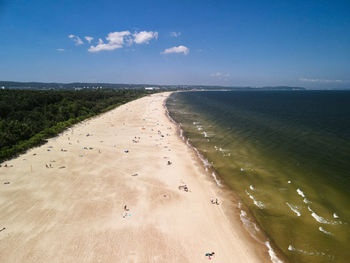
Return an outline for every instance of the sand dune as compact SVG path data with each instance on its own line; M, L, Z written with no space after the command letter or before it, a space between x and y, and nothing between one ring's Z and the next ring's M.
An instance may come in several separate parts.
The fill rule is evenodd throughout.
M256 248L250 239L243 232L239 221L232 222L225 211L229 202L202 167L191 149L185 145L177 135L175 125L171 123L165 114L163 104L169 92L150 96L128 103L102 115L79 124L55 138L50 139L47 144L33 149L15 159L3 163L0 169L0 231L0 262L207 262L206 252L216 252L211 261L216 262L263 262L267 259ZM209 202L211 197L219 198L220 205L214 205ZM189 192L177 188L182 185L187 185ZM124 210L125 204L128 211Z

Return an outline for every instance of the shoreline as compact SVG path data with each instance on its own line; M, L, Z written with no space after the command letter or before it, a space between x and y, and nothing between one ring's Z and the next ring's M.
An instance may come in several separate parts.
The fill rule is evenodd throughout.
M253 239L248 241L253 243L258 248L260 256L269 256L269 262L278 263L288 262L282 251L271 241L269 237L258 223L248 208L233 190L229 188L226 184L221 182L220 174L213 168L208 159L194 146L190 143L190 139L185 136L181 123L177 123L170 115L170 113L166 105L171 94L170 93L163 106L165 109L165 114L173 124L177 126L177 133L185 145L190 148L197 159L198 163L203 166L206 174L211 178L222 193L223 198L232 203L224 209L230 220L232 225L236 223L240 224L245 233L242 233L249 239Z
M259 250L245 233L241 225L234 225L230 219L230 199L208 176L195 154L181 139L176 132L176 126L165 114L163 104L170 93L157 93L122 105L110 111L77 124L56 137L49 139L46 144L32 149L14 159L5 162L10 166L0 168L0 229L5 228L0 233L0 262L46 262L53 258L60 262L73 262L77 258L87 262L179 262L200 262L207 261L206 253L216 252L212 260L218 262L269 262L267 251ZM219 198L220 206L210 204L210 197ZM177 188L184 184L189 187L188 193Z

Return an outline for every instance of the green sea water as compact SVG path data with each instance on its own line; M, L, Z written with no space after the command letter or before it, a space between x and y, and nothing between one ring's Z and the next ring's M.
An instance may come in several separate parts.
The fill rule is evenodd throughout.
M180 123L185 135L189 140L211 164L220 180L235 192L249 209L259 226L267 235L270 242L281 251L290 262L350 262L350 91L205 91L201 92L181 92L172 94L166 103L170 115L176 122Z

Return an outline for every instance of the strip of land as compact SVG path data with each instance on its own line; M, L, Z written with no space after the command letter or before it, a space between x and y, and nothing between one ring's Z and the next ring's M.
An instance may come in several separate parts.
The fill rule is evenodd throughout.
M200 164L192 150L178 137L176 127L167 117L163 105L169 93L159 93L130 102L104 114L76 125L57 137L50 139L47 144L33 149L15 159L3 163L0 172L0 262L203 262L209 259L208 253L216 252L211 257L212 262L263 262L267 260L256 248L255 244L243 232L238 220L235 224L225 211L230 202ZM210 198L218 199L218 205L210 203Z

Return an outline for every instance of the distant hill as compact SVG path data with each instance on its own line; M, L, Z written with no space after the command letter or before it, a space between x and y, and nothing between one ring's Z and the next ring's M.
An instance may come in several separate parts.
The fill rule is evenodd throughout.
M152 88L168 90L229 90L305 90L305 88L299 87L278 86L258 87L236 87L218 86L196 85L168 85L146 84L124 84L102 83L84 83L80 82L68 83L55 83L33 82L26 82L4 81L0 81L0 88L13 89L38 89L42 90L55 89L74 89L78 90L83 89L101 89L99 88L108 89L137 89Z

